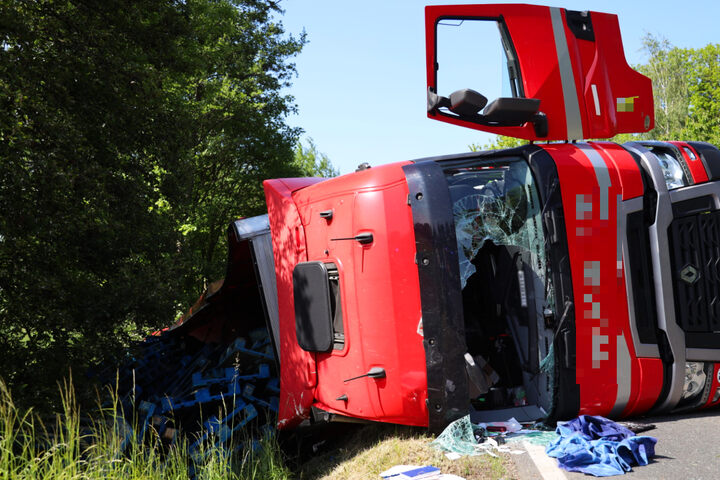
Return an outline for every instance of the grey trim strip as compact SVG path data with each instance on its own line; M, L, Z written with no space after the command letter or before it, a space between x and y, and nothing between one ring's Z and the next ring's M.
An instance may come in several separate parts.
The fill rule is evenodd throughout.
M690 348L686 348L686 361L712 362L720 362L720 349L712 349Z
M599 201L600 205L600 220L608 220L609 216L609 190L611 186L611 179L610 179L608 166L596 150L591 146L587 144L577 144L577 145L589 159L593 167L600 189L600 197Z
M281 359L281 355L279 329L279 307L278 303L276 279L271 235L269 231L263 234L258 235L250 240L254 255L254 260L256 264L256 268L260 278L258 284L265 301L264 304L270 325L277 357L279 365Z
M583 138L583 131L582 120L578 101L578 97L572 65L570 57L560 8L550 8L551 19L562 86L565 108L567 135L567 140L578 140Z
M671 202L674 203L689 199L708 195L713 197L716 208L720 208L720 181L701 183L673 190L669 192Z
M616 372L617 392L615 404L609 415L612 418L618 418L628 404L631 393L632 379L632 366L630 354L625 336L622 333L616 337L617 339L617 365Z
M658 322L658 327L666 333L674 359L672 367L672 376L668 393L658 406L657 411L664 412L669 411L677 405L681 398L683 391L685 372L685 334L676 321L670 259L668 254L669 248L669 243L667 231L673 219L671 200L658 159L650 150L636 142L630 142L623 145L625 149L639 156L644 167L650 174L657 196L657 205L655 221L649 229L650 243L655 285Z

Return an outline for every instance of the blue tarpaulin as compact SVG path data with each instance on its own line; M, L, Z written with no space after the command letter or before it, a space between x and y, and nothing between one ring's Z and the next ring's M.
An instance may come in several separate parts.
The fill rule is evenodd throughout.
M546 447L547 454L558 459L558 465L565 470L581 472L598 476L609 476L622 474L632 470L632 466L646 465L655 454L654 449L657 439L647 436L637 436L630 430L604 417L583 415L556 428L556 433L561 436Z

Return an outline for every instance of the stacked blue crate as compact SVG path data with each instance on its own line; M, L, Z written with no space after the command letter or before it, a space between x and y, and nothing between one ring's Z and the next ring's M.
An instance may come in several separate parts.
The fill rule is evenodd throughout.
M127 425L136 425L138 441L142 442L151 437L160 439L165 446L173 445L181 435L188 439L190 456L197 461L204 459L212 448L247 446L257 448L259 437L274 429L278 408L279 382L275 370L275 362L268 332L262 329L250 331L246 338L238 337L228 344L204 343L190 336L180 336L169 331L150 337L135 347L119 370L111 375L107 369L103 374L105 382L112 386L117 386L122 405L121 415Z

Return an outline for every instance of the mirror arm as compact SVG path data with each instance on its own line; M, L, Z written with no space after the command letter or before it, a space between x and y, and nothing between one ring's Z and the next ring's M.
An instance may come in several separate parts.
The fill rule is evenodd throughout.
M433 112L442 107L447 108L451 108L451 103L449 98L441 96L436 94L433 87L428 87L427 100L427 112Z
M531 120L534 128L535 133L537 137L547 137L548 133L548 123L547 116L543 112L539 112L534 114Z
M547 117L543 112L538 112L531 117L529 121L533 126L536 136L541 138L548 136L548 124ZM509 125L500 122L488 120L486 116L479 114L480 115L458 115L458 118L484 126L499 127L517 127L522 125L515 124ZM445 105L440 105L438 108Z

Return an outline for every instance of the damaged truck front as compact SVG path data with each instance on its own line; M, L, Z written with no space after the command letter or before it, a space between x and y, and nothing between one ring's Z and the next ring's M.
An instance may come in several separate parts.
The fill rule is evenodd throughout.
M608 138L618 133L647 132L654 126L651 81L627 67L615 15L528 5L466 5L426 7L428 117L448 123L531 140L531 144L513 149L468 153L358 169L355 173L331 179L277 179L264 182L269 215L236 222L231 229L230 284L254 285L272 337L280 368L279 428L295 427L314 412L330 419L379 421L428 427L435 432L468 412L474 420L565 418L587 413L618 417L712 406L720 402L720 150L702 142L576 142L584 138ZM490 24L498 39L510 95L490 102L473 88L444 92L437 79L441 59L441 31ZM466 44L467 51L482 53L487 44Z

